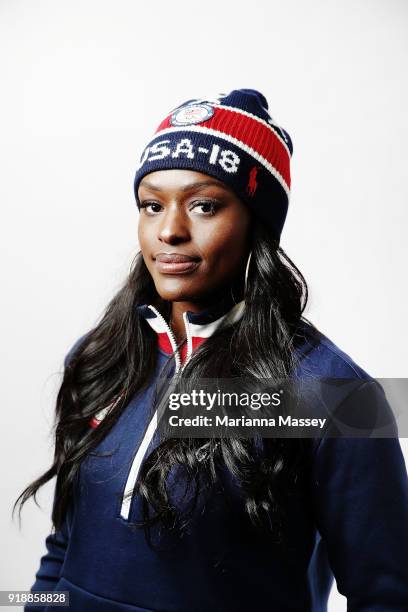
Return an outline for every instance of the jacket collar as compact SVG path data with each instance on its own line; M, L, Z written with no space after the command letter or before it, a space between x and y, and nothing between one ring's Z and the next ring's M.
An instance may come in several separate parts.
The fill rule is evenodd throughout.
M153 305L141 304L136 306L137 310L157 334L159 349L168 355L174 354L176 362L176 371L180 370L190 358L194 350L216 331L222 325L228 326L237 322L242 318L245 308L245 300L235 303L231 296L226 296L204 311L198 312L187 311L183 313L186 341L178 348L173 332L162 314Z
M158 346L161 351L168 355L174 354L176 362L176 372L182 369L195 349L216 331L216 330L224 321L226 326L236 323L243 317L245 310L245 300L236 303L230 298L223 298L210 308L198 313L187 311L182 314L186 332L187 341L178 349L173 333L161 313L153 305L141 304L135 306L138 312L156 332L158 337ZM310 326L308 322L300 321L298 333L301 340L299 349L302 358L314 350L317 341L315 336L312 344L310 340ZM90 427L97 427L106 414L114 407L121 398L121 393L113 402L99 411L90 421Z

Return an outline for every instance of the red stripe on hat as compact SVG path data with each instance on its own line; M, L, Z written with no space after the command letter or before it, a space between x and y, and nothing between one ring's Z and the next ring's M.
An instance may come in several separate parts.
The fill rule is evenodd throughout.
M214 114L211 118L202 123L194 124L204 129L213 129L229 135L245 144L268 161L281 175L290 189L290 156L285 146L274 131L259 121L253 118L237 112L219 107L215 107ZM175 127L170 124L171 114L158 126L156 134L166 129ZM181 130L180 126L173 129ZM184 127L188 131L189 125Z

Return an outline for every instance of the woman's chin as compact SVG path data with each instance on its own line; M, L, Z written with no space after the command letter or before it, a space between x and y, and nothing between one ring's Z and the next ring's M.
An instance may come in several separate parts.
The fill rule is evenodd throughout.
M202 297L199 291L191 291L191 284L187 283L183 283L178 280L166 279L166 282L156 283L155 287L157 292L162 299L169 302L190 301L194 301Z
M162 276L159 280L156 276L154 280L155 284L155 288L159 296L164 300L170 302L201 302L205 303L208 299L218 299L221 293L224 294L226 286L230 286L231 280L223 281L222 285L212 283L206 278L201 278L198 283L198 279L184 278L173 276ZM213 281L216 279L210 279Z

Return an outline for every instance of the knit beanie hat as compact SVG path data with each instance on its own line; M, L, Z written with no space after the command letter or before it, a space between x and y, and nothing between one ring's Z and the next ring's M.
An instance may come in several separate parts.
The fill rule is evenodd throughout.
M238 89L226 94L219 94L213 97L188 100L171 111L159 125L154 135L143 151L137 169L134 184L136 200L139 207L138 187L142 178L150 172L167 169L190 169L213 176L228 185L242 201L246 203L256 215L268 225L274 238L279 241L287 213L290 190L290 163L293 147L289 134L268 114L268 102L261 93L252 89Z

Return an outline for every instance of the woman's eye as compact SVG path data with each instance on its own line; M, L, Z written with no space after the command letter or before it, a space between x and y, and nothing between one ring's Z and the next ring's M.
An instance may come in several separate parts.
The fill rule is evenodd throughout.
M146 201L140 203L140 210L145 209L148 214L154 214L160 212L161 208L161 205L156 202L150 202Z
M198 208L202 210L196 211L200 214L203 214L207 216L211 216L214 215L218 207L218 202L209 200L205 201L194 202L191 209L196 209Z

